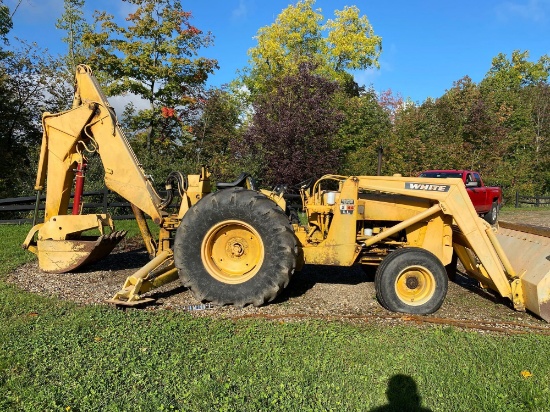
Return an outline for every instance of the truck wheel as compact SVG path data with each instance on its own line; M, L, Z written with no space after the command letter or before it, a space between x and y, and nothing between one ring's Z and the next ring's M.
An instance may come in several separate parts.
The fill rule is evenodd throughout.
M241 307L248 304L260 305L273 300L288 283L297 265L298 247L292 228L284 212L272 201L258 192L235 187L209 194L202 199L187 212L177 230L174 243L174 259L180 278L198 300L211 302L218 305L234 304Z
M498 208L499 210L498 204L495 200L492 204L491 209L489 212L484 215L484 219L490 224L492 225L496 224L496 223L498 219Z
M443 303L447 292L448 282L446 270L437 257L427 250L419 248L403 248L390 253L381 263L375 275L375 286L377 298L382 306L391 311L415 314L428 314L437 311Z

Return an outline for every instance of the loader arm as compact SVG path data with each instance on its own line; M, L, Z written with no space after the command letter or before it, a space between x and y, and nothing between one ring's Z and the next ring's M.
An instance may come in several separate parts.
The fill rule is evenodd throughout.
M89 67L84 65L79 65L76 72L75 87L75 95L72 109L56 114L47 113L43 114L43 137L35 190L43 190L47 171L48 181L48 192L46 203L45 222L54 216L67 214L75 165L81 163L85 152L97 152L102 162L105 173L105 184L110 190L114 191L151 217L156 224L161 224L163 218L159 207L162 200L153 187L117 122L114 112L100 88Z

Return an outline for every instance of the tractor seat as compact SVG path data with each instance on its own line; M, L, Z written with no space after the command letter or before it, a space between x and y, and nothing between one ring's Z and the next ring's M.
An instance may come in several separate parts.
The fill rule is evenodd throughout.
M254 178L250 174L246 172L242 172L236 179L235 181L231 182L220 182L216 183L216 189L225 189L235 187L241 187L246 188L252 190L257 190L257 186Z

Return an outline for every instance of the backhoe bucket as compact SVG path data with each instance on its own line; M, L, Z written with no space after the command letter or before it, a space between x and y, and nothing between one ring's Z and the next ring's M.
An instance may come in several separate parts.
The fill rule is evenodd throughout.
M496 236L517 275L521 280L525 308L538 315L543 319L550 323L550 228L544 228L527 225L523 225L500 222Z
M71 240L40 240L37 242L39 266L43 271L51 273L63 273L72 271L78 268L95 262L100 260L109 254L114 248L126 235L126 231L115 231L108 235L104 235L97 237L83 237L79 239Z
M22 246L37 255L40 269L46 272L55 273L65 273L76 269L84 265L95 262L108 255L125 236L127 231L114 231L114 224L110 216L106 214L89 214L87 215L58 215L43 223L35 225L28 234ZM98 230L100 236L93 236L82 233ZM106 234L106 229L111 232Z

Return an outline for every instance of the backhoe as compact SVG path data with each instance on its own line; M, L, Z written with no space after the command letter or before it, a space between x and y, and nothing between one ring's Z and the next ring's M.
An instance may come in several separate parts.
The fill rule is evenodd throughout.
M120 305L136 305L151 301L148 291L179 278L198 300L221 305L261 305L274 299L288 284L293 274L305 264L348 266L355 264L376 266L375 284L377 299L386 309L405 313L426 314L436 312L443 302L447 291L448 275L461 262L467 275L509 300L516 310L528 310L550 321L550 230L523 226L494 228L478 216L461 179L414 178L398 176L352 176L326 175L314 182L304 183L300 188L302 223L290 217L283 190L258 190L250 177L244 173L234 182L211 185L209 171L204 167L198 175L171 174L167 182L167 197L159 196L128 143L108 102L87 65L77 67L73 108L64 112L43 115L43 136L36 185L37 192L46 190L45 221L34 226L22 246L37 254L40 270L57 273L75 270L107 255L126 233L115 230L112 218L107 214L82 214L80 199L83 186L86 156L98 155L103 165L106 186L130 202L151 261L129 277L110 302ZM147 225L146 214L160 229L158 239L153 239ZM166 209L175 196L180 200L178 211L170 213ZM75 186L72 213L68 211L74 181Z

